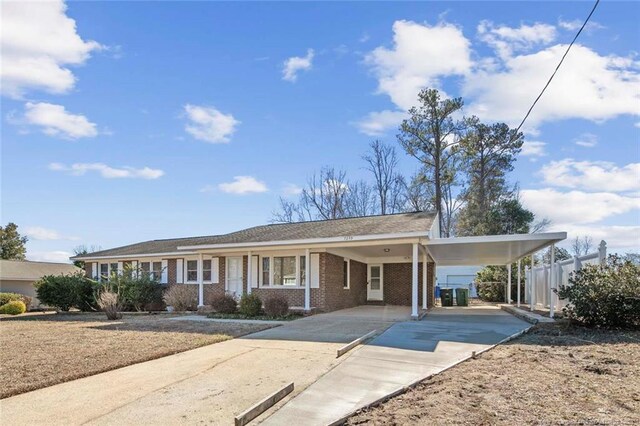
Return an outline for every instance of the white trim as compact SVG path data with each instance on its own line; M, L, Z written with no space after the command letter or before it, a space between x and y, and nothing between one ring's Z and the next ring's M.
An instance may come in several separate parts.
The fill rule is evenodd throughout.
M411 315L414 319L418 317L418 272L419 250L419 245L416 243L414 243L412 249L412 311Z
M383 301L384 299L384 269L383 264L368 264L367 267L367 297L366 295L368 301ZM380 299L374 298L370 298L370 293L371 271L371 267L379 267L380 275L379 280L380 278L380 289L378 290L380 293Z
M304 286L305 290L304 299L305 307L305 311L310 311L310 294L311 290L310 281L310 250L306 248L305 253L305 281ZM299 264L299 257L296 263ZM297 277L299 280L299 271ZM298 271L301 268L297 267Z
M346 290L350 289L350 259L346 258L343 258L344 263L347 263L347 267L346 271L347 277L346 275L347 286L345 287L343 281L343 286L342 288ZM343 263L343 267L344 269L344 265Z
M476 243L506 242L519 241L555 240L560 241L566 239L568 233L564 232L556 232L552 233L522 234L497 235L483 236L458 237L434 239L425 243L426 246L444 245L453 244Z
M249 288L258 288L259 286L260 272L260 256L258 255L252 255L252 259L253 258L251 263L252 267L251 279Z
M204 306L204 293L203 270L203 255L202 252L199 256L197 263L198 267L197 272L198 270L198 307Z
M251 294L251 291L253 283L253 256L251 251L248 251L247 256L248 261L247 266L247 294Z
M310 270L309 275L310 273L310 288L320 288L320 263L319 259L320 257L319 253L311 253Z
M180 258L176 259L176 283L179 284L183 284L184 282L184 260L183 258Z
M166 284L168 281L168 261L167 259L163 259L162 261L161 259L162 264L161 277L160 282L164 284Z
M178 257L186 255L197 255L197 252L180 251L178 252L152 253L146 253L130 255L117 255L103 256L81 257L70 257L71 260L79 260L87 262L91 262L95 260L108 259L121 259L124 261L135 260L141 257Z
M428 267L427 254L425 249L422 258L423 267L422 288L422 309L427 309L428 300L427 295L427 290L428 286L427 283Z

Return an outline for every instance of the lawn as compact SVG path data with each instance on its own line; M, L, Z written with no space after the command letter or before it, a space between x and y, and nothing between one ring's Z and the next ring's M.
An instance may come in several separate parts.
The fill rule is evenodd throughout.
M379 425L427 424L450 425L578 424L635 425L640 424L640 331L605 331L570 326L565 323L538 325L526 335L484 353L420 384L413 389L376 407L361 412L349 419L348 425L372 424Z
M271 325L186 321L173 321L170 315L125 315L122 320L107 321L104 314L73 313L69 314L52 314L1 319L0 326L0 398L6 397L141 362L226 340L269 328Z

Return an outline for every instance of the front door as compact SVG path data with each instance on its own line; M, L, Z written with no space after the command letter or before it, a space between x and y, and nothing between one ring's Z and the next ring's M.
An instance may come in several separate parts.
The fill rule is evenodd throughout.
M226 257L226 291L231 294L237 297L241 296L243 292L243 257Z
M367 296L367 300L378 301L383 301L383 280L382 265L378 264L372 264L368 266L368 273Z

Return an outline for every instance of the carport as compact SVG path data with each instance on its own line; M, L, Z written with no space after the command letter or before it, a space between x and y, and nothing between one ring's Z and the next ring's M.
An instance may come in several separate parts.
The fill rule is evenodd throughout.
M428 240L424 245L426 250L437 266L493 265L502 266L507 266L508 276L507 297L511 301L511 285L512 277L511 264L517 263L517 274L518 282L521 281L522 268L521 259L551 246L551 268L555 263L555 244L567 238L566 232L555 232L553 233L519 234L446 238L436 238ZM517 302L520 306L522 295L518 285ZM554 274L552 276L550 291L556 287ZM533 255L531 266L533 268ZM416 288L417 283L413 283Z

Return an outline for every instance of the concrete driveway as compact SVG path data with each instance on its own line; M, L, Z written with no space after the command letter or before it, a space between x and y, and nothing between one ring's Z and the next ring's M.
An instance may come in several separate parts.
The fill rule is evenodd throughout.
M0 411L3 419L18 419L25 424L61 424L68 425L91 424L233 424L233 417L289 382L295 382L296 392L300 392L341 361L336 359L336 349L371 330L383 330L409 314L406 308L382 307L363 307L327 314L322 314L286 323L281 326L240 338L212 345L11 397L0 401Z
M299 419L304 419L305 426L328 425L360 408L413 383L445 369L470 356L472 352L485 349L516 333L528 328L529 324L493 306L463 308L435 308L421 321L408 321L396 323L371 342L355 350L342 362L262 422L267 425L297 424Z

